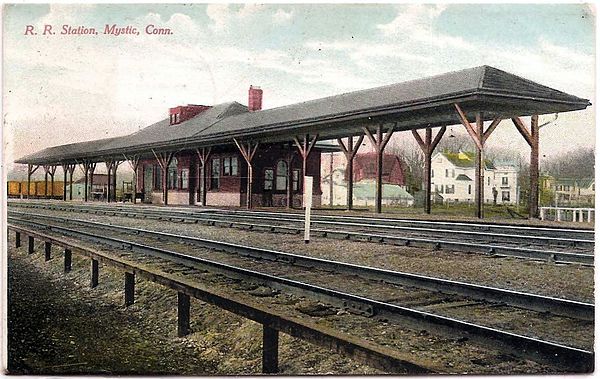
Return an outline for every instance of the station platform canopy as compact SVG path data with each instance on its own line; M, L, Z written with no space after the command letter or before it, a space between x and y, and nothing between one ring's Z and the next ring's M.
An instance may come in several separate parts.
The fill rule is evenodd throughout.
M190 119L174 125L167 118L129 135L50 147L30 155L19 158L14 162L38 165L75 163L82 160L102 161L109 157L121 157L132 154L145 155L153 151L168 151L233 144L233 139L266 143L291 142L295 136L309 134L318 135L319 141L364 134L362 127L383 123L392 123L394 131L400 131L458 124L462 123L454 106L458 103L468 119L474 119L477 112L487 120L582 110L591 105L589 100L577 97L489 66L481 66L420 79L347 93L275 108L251 112L244 105L234 102L215 105Z

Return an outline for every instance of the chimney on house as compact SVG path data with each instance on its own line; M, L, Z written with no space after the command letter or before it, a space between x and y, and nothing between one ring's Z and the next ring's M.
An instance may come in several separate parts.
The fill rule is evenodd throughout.
M258 111L262 109L262 99L263 91L260 87L254 86L251 85L249 89L248 96L249 96L248 103L248 108L250 112Z
M169 109L170 125L178 124L182 122L190 119L194 117L200 113L210 108L210 106L190 104L176 107Z

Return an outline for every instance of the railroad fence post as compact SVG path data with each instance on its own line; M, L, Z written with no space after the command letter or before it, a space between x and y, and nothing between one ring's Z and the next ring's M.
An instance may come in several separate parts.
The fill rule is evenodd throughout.
M125 306L133 305L134 301L135 278L136 277L134 273L125 272L125 283L124 288Z
M45 241L44 245L45 249L45 261L49 261L51 258L51 246L52 246L50 241Z
M33 254L34 252L34 237L32 236L28 236L28 254Z
M91 275L90 286L91 288L95 288L98 284L99 272L99 267L98 260L94 259L91 259Z
M21 235L19 231L15 232L15 247L17 248L21 247ZM589 220L589 217L588 218Z
M278 330L274 329L270 327L263 323L263 345L262 368L262 374L273 374L278 373L278 346L279 334Z
M72 267L72 253L70 249L66 248L65 247L64 254L64 272L67 273L71 271Z
M182 337L188 335L190 332L190 296L182 292L178 292L178 330L177 328L178 337Z

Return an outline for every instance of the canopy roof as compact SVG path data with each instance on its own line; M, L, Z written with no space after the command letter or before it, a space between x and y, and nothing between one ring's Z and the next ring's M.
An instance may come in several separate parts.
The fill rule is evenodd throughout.
M294 136L306 134L319 134L320 140L363 134L362 127L383 123L392 123L394 130L407 130L461 123L453 104L458 103L470 119L475 119L475 112L483 112L485 121L499 116L504 118L571 111L584 109L591 104L588 100L565 93L489 66L481 66L421 79L327 97L276 108L250 112L247 107L236 102L218 104L190 119L172 126L167 118L130 135L52 147L18 159L15 163L48 164L68 163L84 159L99 161L111 156L116 157L133 154L148 154L153 149L162 151L231 144L234 138L245 140L250 139L266 143L291 141Z

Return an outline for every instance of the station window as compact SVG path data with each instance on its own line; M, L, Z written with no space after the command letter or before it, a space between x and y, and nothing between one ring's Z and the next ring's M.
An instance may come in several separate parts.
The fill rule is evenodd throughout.
M173 158L171 162L168 167L168 174L167 179L168 185L168 189L178 189L178 178L177 165L178 163L176 158Z
M153 168L153 189L156 190L162 190L162 175L163 171L161 167L158 165L154 165Z
M183 169L181 170L180 179L181 183L180 188L183 189L188 189L189 183L189 169Z
M298 191L300 187L299 185L300 175L300 170L296 169L294 170L293 171L292 184L293 188L292 186L293 191Z
M226 157L224 158L223 159L223 176L237 176L238 174L238 161L237 157Z
M220 171L220 159L218 158L213 158L211 162L211 173L210 188L213 190L218 190L219 188Z
M267 191L271 191L273 190L274 170L269 168L264 170L264 190Z
M288 166L286 162L282 160L281 160L277 162L276 177L276 190L280 191L282 190L286 190L287 188L287 176Z

